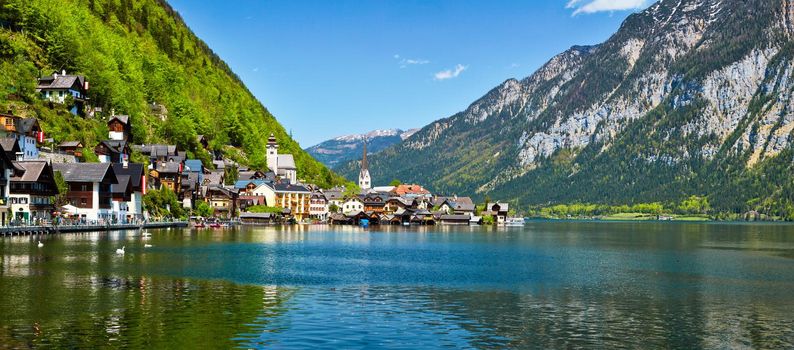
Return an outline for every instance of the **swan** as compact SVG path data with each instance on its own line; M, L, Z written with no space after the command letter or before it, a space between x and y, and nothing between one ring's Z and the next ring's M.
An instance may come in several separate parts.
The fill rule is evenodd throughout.
M144 237L151 237L151 233L147 231L148 232L143 232L142 235Z
M123 248L117 249L116 250L116 254L123 255L125 254L125 246L121 247Z
M38 247L40 248L44 247L44 244L40 241L38 241Z
M145 243L144 248L150 248L153 246L150 244L146 244Z

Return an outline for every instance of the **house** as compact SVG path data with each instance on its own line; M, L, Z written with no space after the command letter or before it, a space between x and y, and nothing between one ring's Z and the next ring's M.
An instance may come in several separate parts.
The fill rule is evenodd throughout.
M509 203L504 203L497 202L495 203L488 203L485 210L480 214L483 216L490 215L494 217L497 224L501 224L505 223L508 215L509 209Z
M144 165L139 163L132 163L122 164L116 163L111 165L118 182L110 187L113 194L112 205L112 209L115 215L115 221L120 222L130 222L144 220L143 205L143 196L146 192L146 182Z
M418 198L420 197L429 199L433 196L430 192L420 185L414 184L401 184L393 189L390 194L395 197Z
M277 217L276 214L270 213L241 213L239 217L242 224L253 225L257 225L270 224L275 222Z
M80 141L65 141L57 146L58 151L68 155L71 155L77 157L82 157L82 153L83 145Z
M61 173L68 186L67 199L69 203L76 208L72 214L84 220L93 221L101 220L106 221L112 219L113 194L112 185L118 183L111 163L53 163L53 170Z
M209 186L205 195L205 200L214 211L214 217L230 219L234 216L237 209L236 207L238 196L234 190L222 186L213 185Z
M288 209L296 220L302 220L310 215L309 211L311 196L311 191L303 185L298 185L290 183L274 183L273 187L275 194L275 206L280 207L284 209Z
M127 141L131 139L131 135L132 131L130 123L130 117L127 115L114 115L108 120L107 124L109 132L108 138L111 140L120 141Z
M80 75L69 75L63 70L60 74L56 72L49 76L39 78L36 91L40 93L43 99L62 104L70 103L70 112L75 115L84 115L85 104L88 100L87 93L89 89L89 84L85 77Z
M377 213L379 214L385 211L386 200L382 195L375 193L366 195L361 199L364 204L364 211Z
M452 197L443 197L443 201L440 202L436 201L435 206L439 208L439 211L446 214L465 215L474 215L475 209L475 205L470 197L460 197L454 196Z
M279 207L289 213L297 220L302 220L310 216L310 205L312 192L304 185L285 183L275 183L271 184L266 182L259 186L250 193L260 196L265 197L268 206Z
M143 155L149 157L149 163L152 164L159 162L166 162L171 161L180 162L180 163L186 159L184 152L178 151L175 145L152 144L150 145L132 145L131 148L138 151Z
M59 192L55 181L52 167L45 161L39 161L27 160L25 161L15 161L15 166L25 170L15 172L10 181L11 188L9 198L10 208L15 220L21 221L27 223L37 222L41 220L50 220L55 209L54 205L51 198Z
M154 169L150 171L150 175L153 179L154 187L159 189L163 188L167 188L176 193L181 193L181 186L182 176L181 176L183 164L174 162L159 162L155 164Z
M39 155L38 143L43 142L44 134L40 127L37 119L33 118L23 118L9 113L4 114L0 113L0 126L2 126L2 130L0 130L0 136L14 139L18 141L23 160L24 159L37 159Z
M344 195L343 189L337 188L333 188L325 191L323 193L327 201L330 210L332 205L337 208L341 210L343 204L345 200Z
M95 154L98 156L101 163L128 163L131 150L126 140L103 140L94 149Z
M310 200L309 215L312 219L325 220L328 218L329 211L329 207L328 202L324 194L320 191L313 191Z
M384 207L384 213L395 213L401 210L409 209L414 206L414 200L400 197L392 197L387 199Z
M471 217L469 215L447 214L442 214L439 219L440 223L446 225L469 225Z
M291 184L297 184L297 170L293 156L290 154L279 154L278 151L279 146L276 141L275 135L271 133L267 143L266 152L267 165L273 173L282 178L287 180Z
M6 225L12 217L10 211L9 200L11 185L11 179L16 173L25 171L12 161L13 158L9 158L6 152L0 152L0 225Z
M342 212L346 215L354 214L359 212L363 212L365 208L364 203L359 197L348 197L342 204L341 208Z

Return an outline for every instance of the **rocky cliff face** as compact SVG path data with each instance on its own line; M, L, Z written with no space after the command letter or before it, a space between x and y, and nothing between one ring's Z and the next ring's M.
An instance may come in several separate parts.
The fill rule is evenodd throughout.
M523 204L575 201L639 201L670 200L690 194L708 194L718 198L719 186L728 186L736 179L714 178L709 172L721 169L739 177L756 176L759 170L791 148L794 116L792 93L794 0L662 0L640 13L630 16L610 39L596 47L575 47L557 56L527 79L506 81L460 113L427 126L401 144L372 158L370 169L377 181L396 176L405 181L421 181L437 191L487 193L512 198ZM770 194L753 192L736 201L754 200ZM593 187L623 189L607 197ZM548 185L571 194L552 193Z

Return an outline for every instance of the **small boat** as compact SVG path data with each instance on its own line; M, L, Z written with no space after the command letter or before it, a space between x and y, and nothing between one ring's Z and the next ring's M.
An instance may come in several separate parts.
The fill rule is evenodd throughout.
M208 226L211 228L220 228L223 226L219 223L212 223Z
M206 227L204 223L196 223L195 225L194 223L194 228L204 228Z
M525 220L526 219L517 217L515 218L507 218L504 225L507 226L524 226L525 224Z

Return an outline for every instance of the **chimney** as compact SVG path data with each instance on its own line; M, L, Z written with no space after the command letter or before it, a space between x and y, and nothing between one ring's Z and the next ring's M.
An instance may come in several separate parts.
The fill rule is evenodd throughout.
M62 75L65 76L66 74L66 70L64 70L66 69L62 70Z

